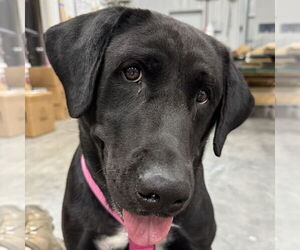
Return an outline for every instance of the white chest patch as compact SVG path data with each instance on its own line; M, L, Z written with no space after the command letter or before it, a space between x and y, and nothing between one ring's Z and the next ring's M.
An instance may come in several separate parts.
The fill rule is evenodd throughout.
M99 250L108 250L123 249L127 246L128 242L128 235L124 227L121 227L118 232L114 235L113 236L109 236L101 237L101 239L98 239L94 242L96 246ZM172 239L172 235L171 232L170 232L167 238L163 240L163 241L156 245L156 250L164 250L165 248L166 243ZM172 224L172 227L179 228L180 228L178 225Z
M95 240L95 242L94 242L96 246L99 250L106 250L123 249L127 246L128 242L128 235L124 227L121 227L119 231L114 235L110 236L105 236L100 239Z

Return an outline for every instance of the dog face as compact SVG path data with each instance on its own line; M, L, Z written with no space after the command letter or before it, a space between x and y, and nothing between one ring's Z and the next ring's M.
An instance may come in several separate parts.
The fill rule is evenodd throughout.
M159 15L143 20L134 20L134 23L144 23L140 26L133 25L117 31L106 50L98 93L97 108L97 124L94 134L104 141L107 183L111 194L121 207L139 214L153 213L166 216L177 212L184 208L191 196L194 186L193 162L203 148L205 139L212 120L221 98L223 89L223 59L208 41L201 39L200 34L192 28L168 18Z
M75 18L50 29L45 36L47 51L50 61L64 86L71 116L83 119L87 113L92 114L93 119L88 122L88 132L97 148L102 170L111 201L119 210L124 209L138 215L155 215L165 217L176 215L188 205L195 188L195 177L209 132L215 123L214 152L219 156L228 133L242 123L249 115L253 106L253 99L242 77L233 64L225 47L210 37L187 25L165 16L147 11L122 8L111 8Z

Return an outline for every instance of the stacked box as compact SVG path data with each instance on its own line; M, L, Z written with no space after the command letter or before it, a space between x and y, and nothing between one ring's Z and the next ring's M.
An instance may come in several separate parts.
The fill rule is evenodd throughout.
M276 77L276 89L277 105L286 106L293 106L298 108L300 104L300 71L299 73L300 65L300 43L294 43L287 46L280 48L276 50L276 64L277 68Z
M240 60L235 62L237 66L243 74L247 83L250 87L253 95L255 99L256 105L269 106L273 106L275 103L275 43L270 43L248 52L245 50L246 54L243 52L244 58L235 58Z
M25 132L27 137L33 137L41 135L49 132L55 130L55 120L53 107L52 96L51 92L47 91L26 91L25 99L26 107L26 128Z
M4 83L0 82L0 91L3 91L7 89L6 85Z
M24 133L25 115L24 92L16 91L0 91L0 136L16 136Z
M5 76L7 84L9 88L24 88L25 78L25 65L21 66L5 67Z
M246 80L251 87L274 87L275 83L275 43L269 43L252 51L247 54L244 64L240 68L244 75Z
M65 94L64 89L59 79L52 68L50 67L42 66L40 67L32 67L29 69L30 81L33 88L45 88L53 94L53 101L55 117L56 120L63 120L68 119L70 118L67 107Z

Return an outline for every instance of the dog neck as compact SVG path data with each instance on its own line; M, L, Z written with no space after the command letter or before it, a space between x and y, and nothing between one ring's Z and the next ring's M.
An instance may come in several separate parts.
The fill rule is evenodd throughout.
M105 196L99 187L95 182L88 168L83 155L81 157L81 166L82 172L88 185L90 189L96 197L101 204L111 216L115 218L120 224L124 225L123 219L119 216L117 212L111 209L107 201ZM140 246L136 244L129 239L129 250L155 250L155 246Z

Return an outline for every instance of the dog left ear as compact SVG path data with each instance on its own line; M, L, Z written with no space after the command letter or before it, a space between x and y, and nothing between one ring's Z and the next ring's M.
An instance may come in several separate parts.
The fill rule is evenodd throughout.
M83 15L73 18L68 21L58 24L50 28L45 34L45 39L46 51L50 62L62 83L65 90L70 115L75 118L80 117L88 108L92 101L97 81L101 72L101 67L106 49L112 36L114 29L119 23L119 21L126 9L119 7L112 7L95 12Z
M249 116L254 106L254 99L250 91L248 86L243 77L239 71L234 64L233 60L230 57L227 69L227 73L225 77L223 95L222 99L219 113L216 125L214 139L214 151L216 156L220 156L227 136L229 133L243 123Z

